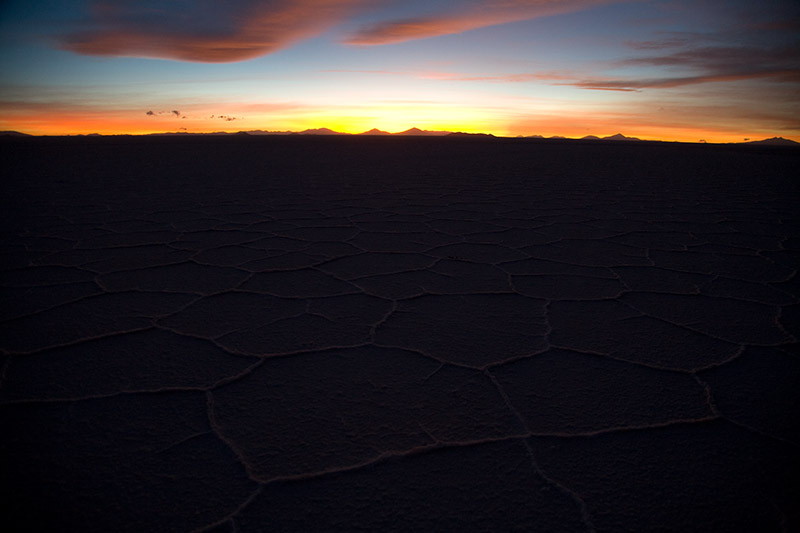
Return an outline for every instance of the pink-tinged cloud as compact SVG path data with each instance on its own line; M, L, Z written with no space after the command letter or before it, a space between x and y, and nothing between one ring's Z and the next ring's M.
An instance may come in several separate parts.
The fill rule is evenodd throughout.
M383 22L363 28L345 40L346 44L363 46L392 44L407 41L459 33L495 25L573 12L600 5L618 3L622 0L471 0L457 3L453 10L435 15Z
M142 0L135 2L123 0L91 0L91 17L79 30L62 35L59 42L62 48L85 55L146 57L201 62L230 62L246 60L271 53L300 40L314 36L348 15L355 7L364 4L367 0L281 0L268 2L255 0Z
M426 71L415 75L423 79L450 81L481 82L504 83L519 83L535 81L542 81L565 80L565 74L549 72L523 73L515 73L500 75L472 75L463 73L436 71Z
M767 80L772 83L800 84L800 46L786 46L770 48L750 46L733 47L694 47L667 54L623 59L612 64L617 67L653 67L665 75L657 77L606 77L588 78L575 71L548 71L513 73L497 75L472 74L442 71L402 72L372 70L368 71L346 71L377 74L408 75L424 79L459 82L519 83L536 82L592 90L632 92L648 89L666 89L700 84L752 80ZM651 41L642 46L638 43L628 43L635 50L657 50L673 46L685 46L688 42L678 39L670 39L666 41Z
M333 72L367 74L399 76L409 76L421 79L429 80L450 81L506 83L518 83L540 81L561 81L574 79L575 75L555 72L514 73L501 75L476 75L456 72L438 71L411 71L365 70L341 69L331 69L324 72Z
M476 81L502 83L546 82L553 85L572 86L584 89L627 92L633 92L650 88L672 88L696 84L769 78L779 81L792 82L800 82L800 70L783 69L777 70L755 68L750 70L742 69L738 72L732 72L692 76L621 80L617 79L604 79L586 80L576 79L574 74L549 72L512 74L495 76L474 76L452 73L437 72L420 74L420 78L450 81Z

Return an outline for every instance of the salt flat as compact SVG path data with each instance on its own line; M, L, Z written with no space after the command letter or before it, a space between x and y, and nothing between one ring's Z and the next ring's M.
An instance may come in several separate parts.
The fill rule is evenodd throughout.
M796 216L800 151L793 148L469 138L276 137L174 137L42 138L2 139L2 268L0 420L5 512L36 529L67 531L650 531L789 531L800 527L796 506L800 372L798 356L800 236Z

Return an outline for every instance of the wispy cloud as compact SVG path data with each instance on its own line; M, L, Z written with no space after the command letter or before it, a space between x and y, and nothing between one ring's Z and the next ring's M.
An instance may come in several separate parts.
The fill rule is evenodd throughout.
M185 119L190 118L194 119L199 118L195 115L192 116L184 114L177 110L167 111L161 111L155 112L152 110L148 110L145 114L148 116L155 116L162 115L173 116L177 118ZM238 117L230 115L218 114L212 114L207 118L209 119L229 122L241 119L245 117Z
M570 79L571 77L563 73L550 72L513 73L497 75L471 74L459 72L428 70L416 70L400 71L378 70L332 69L328 69L323 72L367 74L386 76L404 76L428 80L477 82L511 83L518 83L536 81L549 81Z
M445 72L424 72L417 75L421 78L426 79L449 81L481 82L502 83L546 82L569 79L569 76L563 73L551 72L514 73L499 75L473 75L461 73Z
M800 82L800 46L788 46L769 48L750 46L740 47L707 47L687 48L673 53L627 59L619 62L619 66L646 67L654 67L664 69L667 75L655 78L609 79L592 79L567 82L562 84L588 89L632 91L651 88L671 88L697 84L758 79L769 79L775 82L794 83ZM677 74L668 75L671 70Z
M161 111L155 112L151 110L146 111L146 115L150 116L163 115L173 115L177 118L181 118L183 116L180 111L176 110L168 111Z
M88 16L78 27L66 31L57 38L61 48L85 55L146 57L199 62L231 62L251 59L277 51L301 40L312 37L332 26L366 10L380 14L382 9L391 7L392 2L382 5L366 0L225 0L142 0L135 2L124 0L88 0ZM362 28L344 41L348 44L357 45L386 44L463 32L482 27L577 11L593 6L633 0L465 0L455 3L434 1L426 9L437 14L382 22Z
M784 71L756 71L735 73L680 77L647 79L609 80L583 80L561 83L557 85L568 85L586 89L598 90L631 91L652 88L670 88L707 83L737 81L752 79L769 78L779 81L792 82L796 83L800 82L800 71L794 70L786 70Z
M517 83L543 83L558 86L569 86L590 90L633 92L649 89L666 89L701 84L761 79L779 83L795 84L800 83L800 46L761 47L757 46L692 46L692 41L685 37L672 37L662 40L627 43L630 48L637 51L656 51L673 50L664 53L617 60L600 66L609 67L616 71L627 69L645 69L654 76L643 77L634 73L629 77L596 75L590 76L577 70L566 70L491 74L439 71L333 70L328 72L354 72L366 74L408 76L421 79L462 82Z
M315 35L344 18L357 6L365 4L365 0L303 0L266 2L257 0L142 0L135 2L123 0L90 0L90 16L79 29L63 34L59 40L62 48L85 55L148 57L203 62L229 62L247 60L273 52L305 38Z
M742 46L687 46L682 50L667 54L633 58L625 60L621 63L629 65L646 65L687 67L711 71L727 71L738 68L744 65L761 65L763 69L784 69L788 66L798 67L800 56L800 45L776 47Z
M236 119L240 117L237 117L226 115L212 115L208 118L213 119L222 120L228 122L238 120Z
M467 1L456 4L457 8L434 15L386 21L365 27L345 40L345 44L358 45L382 45L464 32L478 28L578 11L594 6L621 2L621 0L484 0L482 1Z

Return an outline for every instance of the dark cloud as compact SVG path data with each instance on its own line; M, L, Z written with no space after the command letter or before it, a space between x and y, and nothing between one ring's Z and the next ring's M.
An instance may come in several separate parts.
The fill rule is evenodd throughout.
M146 115L150 116L161 115L173 115L178 118L186 118L186 116L183 116L178 110L166 111L161 111L155 112L151 110L146 111Z
M167 111L163 111L155 112L150 110L145 113L149 116L160 115L168 115L183 119L193 118L184 114L183 114L178 110ZM238 117L226 115L212 115L208 118L213 119L217 119L225 121L234 121L242 118L243 117Z
M203 62L229 62L246 60L271 53L300 40L315 36L331 26L363 10L369 10L374 14L402 3L398 0L379 2L366 0L124 0L87 0L90 15L73 31L65 33L58 38L62 48L85 55L146 57ZM437 15L386 21L362 28L345 41L349 44L364 45L386 44L461 32L493 25L577 11L598 5L617 3L625 0L461 0L457 2L430 0L425 10Z
M301 39L313 36L341 19L353 8L361 4L367 4L366 0L226 0L136 0L89 0L90 16L81 25L79 30L63 35L59 41L63 48L85 55L149 57L204 62L228 62L246 60L270 53Z
M750 70L756 68L763 70L785 70L789 68L800 69L800 45L792 46L768 47L750 46L687 46L681 50L666 54L627 59L620 63L624 65L669 66L686 67L715 73L729 72L740 69Z
M604 90L632 91L650 88L670 88L704 83L734 81L753 79L769 79L775 82L786 83L800 83L800 46L784 46L771 48L752 46L726 47L709 47L688 48L670 53L627 59L620 62L620 66L641 67L655 67L675 71L675 75L656 78L585 80L563 83L587 89Z

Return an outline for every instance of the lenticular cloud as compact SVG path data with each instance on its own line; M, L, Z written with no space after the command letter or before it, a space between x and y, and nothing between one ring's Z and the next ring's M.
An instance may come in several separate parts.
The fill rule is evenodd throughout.
M385 21L364 27L347 39L345 43L355 45L380 45L453 34L489 26L573 12L603 4L616 3L620 0L482 0L461 2L457 10L453 9L444 10L432 15Z
M122 0L90 0L88 17L75 29L60 36L59 43L62 48L85 55L146 57L188 61L217 63L241 61L269 54L304 39L310 38L345 20L357 17L364 9L387 18L362 27L343 40L347 45L383 45L462 32L483 27L577 11L600 4L614 3L621 0L467 0L457 3L431 0L425 4L424 13L417 12L419 5L404 6L404 18L397 18L394 8L402 3L391 1L378 5L367 0L279 0L275 1L231 0L224 3L212 0L145 0L133 3Z
M360 4L364 4L364 0L306 0L267 2L251 0L235 0L223 3L211 0L196 0L189 2L183 0L130 2L94 0L91 4L88 20L78 30L67 33L60 38L61 47L84 55L146 57L202 62L230 62L246 60L265 55L317 34L339 21Z

